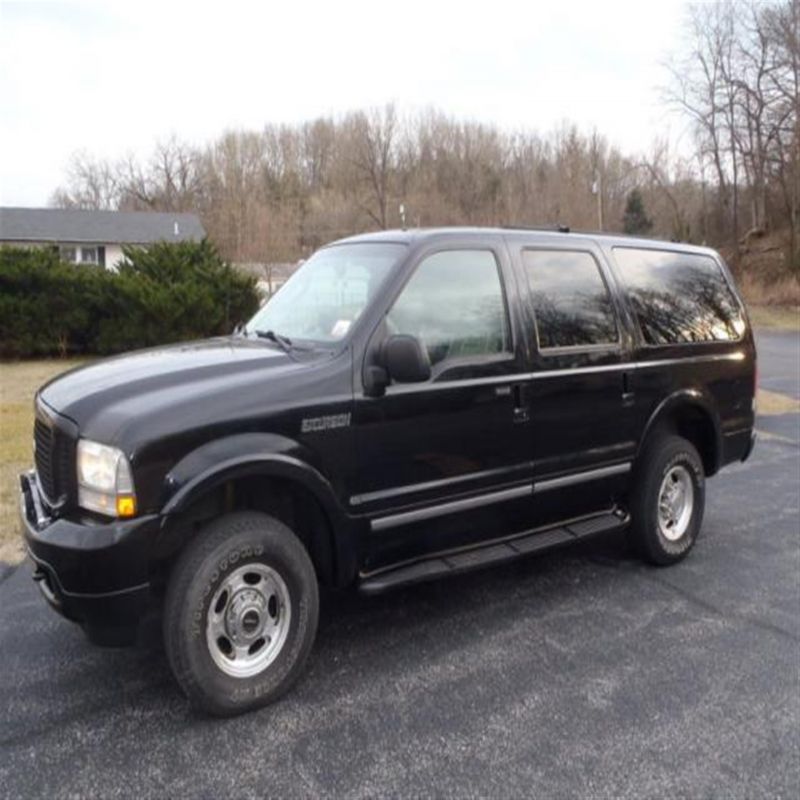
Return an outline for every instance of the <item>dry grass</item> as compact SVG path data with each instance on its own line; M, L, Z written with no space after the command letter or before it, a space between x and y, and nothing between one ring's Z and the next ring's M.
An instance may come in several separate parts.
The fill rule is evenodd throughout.
M753 325L757 328L764 328L800 331L800 306L760 305L748 305L748 311Z
M791 269L789 258L789 232L783 229L751 240L742 252L725 252L728 262L735 265L738 286L747 303L751 318L755 327L776 328L790 330L800 330L800 273Z
M18 562L23 556L18 517L18 474L31 466L32 458L33 397L37 389L50 378L82 362L76 361L60 360L0 363L0 561Z
M800 280L797 276L785 275L778 277L761 277L748 273L744 273L737 280L738 285L748 304L759 305L774 305L800 307Z
M762 389L758 389L757 402L758 414L770 416L791 413L800 413L800 401L797 400L787 395Z

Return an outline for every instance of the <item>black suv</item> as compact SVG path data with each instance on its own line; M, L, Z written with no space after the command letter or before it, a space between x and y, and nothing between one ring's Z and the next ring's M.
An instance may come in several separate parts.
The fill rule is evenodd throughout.
M745 310L722 259L710 249L621 237L521 229L446 229L384 232L345 239L318 250L252 320L232 336L132 353L79 368L42 387L35 400L35 469L20 478L25 536L38 584L48 603L99 642L131 642L146 610L162 606L165 647L174 675L193 703L215 714L232 714L264 704L282 694L299 675L312 647L318 620L318 586L355 586L368 593L497 563L624 527L644 558L659 565L679 561L692 548L702 523L706 477L750 454L753 438L756 351Z

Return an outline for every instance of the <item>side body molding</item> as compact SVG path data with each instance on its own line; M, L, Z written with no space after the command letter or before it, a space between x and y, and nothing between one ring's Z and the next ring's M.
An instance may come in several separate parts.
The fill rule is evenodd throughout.
M722 428L719 414L713 397L706 391L696 388L685 388L677 391L669 395L661 401L650 415L639 441L636 458L640 456L649 435L661 421L669 417L671 412L680 408L690 407L699 411L709 422L713 430L713 441L714 449L712 475L718 471L723 450Z

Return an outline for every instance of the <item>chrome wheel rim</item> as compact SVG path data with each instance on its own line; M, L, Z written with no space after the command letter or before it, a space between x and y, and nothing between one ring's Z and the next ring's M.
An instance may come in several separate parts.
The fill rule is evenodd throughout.
M213 596L207 612L206 636L208 649L215 664L226 674L239 678L246 678L258 674L274 661L284 645L288 633L291 616L291 605L287 587L280 575L273 568L261 563L251 563L238 568L225 578Z
M679 540L687 532L692 517L694 502L694 486L688 469L682 465L676 465L668 470L662 481L658 498L658 521L659 529L664 538L672 542Z

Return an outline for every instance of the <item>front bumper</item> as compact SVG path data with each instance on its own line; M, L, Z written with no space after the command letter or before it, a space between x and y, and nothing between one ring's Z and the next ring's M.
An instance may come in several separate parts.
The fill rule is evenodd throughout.
M744 462L750 457L755 446L757 438L757 435L755 431L752 431L750 436L746 450L742 456L741 461Z
M77 520L51 516L40 491L34 471L20 475L20 510L26 547L34 566L33 577L47 602L63 616L84 626L91 639L103 643L126 643L134 637L138 623L150 605L151 597L148 567L148 555L159 529L159 517L152 515L130 520L98 523L88 518Z

